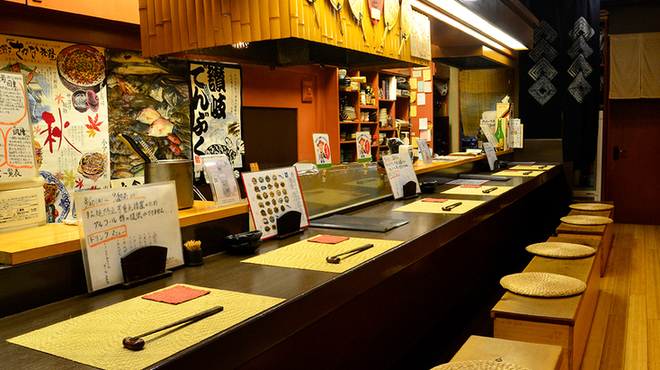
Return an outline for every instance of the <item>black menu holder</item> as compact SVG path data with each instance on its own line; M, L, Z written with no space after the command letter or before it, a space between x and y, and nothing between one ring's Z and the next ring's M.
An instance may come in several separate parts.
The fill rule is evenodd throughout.
M278 234L277 234L276 238L283 239L296 234L304 231L300 227L301 213L297 211L292 211L286 212L279 217L278 217L276 221L277 229Z
M408 199L412 198L417 197L417 191L416 193L417 185L415 181L410 181L403 185L403 195L402 199Z
M121 263L124 280L122 287L126 289L139 285L164 277L172 275L172 271L166 270L165 267L166 266L167 248L158 246L146 246L136 250L121 258Z

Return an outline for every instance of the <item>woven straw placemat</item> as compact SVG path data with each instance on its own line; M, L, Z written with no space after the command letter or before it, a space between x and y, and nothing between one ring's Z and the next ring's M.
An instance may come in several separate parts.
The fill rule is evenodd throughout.
M469 361L452 362L440 365L433 368L430 370L529 370L528 368L505 362L492 360L475 360Z
M507 177L509 176L530 177L534 177L540 175L544 173L544 171L524 170L503 170L498 172L493 174L493 175L498 176L503 176Z
M541 165L534 164L536 165L517 165L510 168L508 169L515 170L540 170L545 171L555 167L555 165L547 165L539 164Z
M278 298L213 289L205 289L211 291L207 295L176 305L153 301L137 297L40 329L9 339L8 342L23 346L94 367L113 370L142 369L165 359L195 344L262 312L285 300ZM145 337L145 347L139 351L133 351L123 347L122 340L126 337L141 334L209 309L218 305L223 306L223 311L190 324L186 324Z
M441 203L427 202L420 200L395 209L393 211L407 212L426 213L449 214L463 214L484 203L483 201L466 200L458 199L450 199L446 202ZM445 211L441 208L457 203L458 202L463 203L449 211Z
M590 256L596 253L596 249L591 247L573 243L559 242L544 242L530 245L526 247L527 251L536 255L555 258L581 258Z
M584 225L588 226L605 225L613 223L613 220L609 218L601 216L577 215L567 216L561 218L560 220L565 223L573 225Z
M614 205L605 203L575 203L568 206L572 209L584 211L598 211L609 210L614 208Z
M524 272L515 274L507 275L500 280L500 284L506 289L514 293L528 296L539 297L566 297L576 295L582 293L586 288L586 283L578 279L571 277L552 273L540 272Z
M497 196L502 194L511 189L513 187L507 186L490 186L486 184L477 188L468 188L460 186L457 186L447 190L443 191L442 194L467 195L492 196ZM497 188L487 193L482 192L485 190L492 189Z
M344 241L334 244L327 244L312 242L305 240L282 247L263 254L252 257L241 261L243 263L249 263L262 265L318 271L336 273L342 273L375 257L384 252L401 244L401 241L368 239L358 238L352 237ZM373 247L351 256L341 259L340 263L334 264L326 262L326 257L336 255L364 245L373 243Z

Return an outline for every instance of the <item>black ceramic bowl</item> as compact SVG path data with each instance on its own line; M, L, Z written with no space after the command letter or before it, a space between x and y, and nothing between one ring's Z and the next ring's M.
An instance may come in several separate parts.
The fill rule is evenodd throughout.
M424 182L420 183L420 188L423 193L431 193L435 192L437 185L437 181L431 181L429 182Z
M258 230L229 235L224 239L224 245L228 253L233 254L238 254L242 255L254 253L262 244L261 238L262 232Z
M262 242L263 241L259 240L238 244L226 244L226 248L227 253L238 255L242 255L253 254L261 246Z

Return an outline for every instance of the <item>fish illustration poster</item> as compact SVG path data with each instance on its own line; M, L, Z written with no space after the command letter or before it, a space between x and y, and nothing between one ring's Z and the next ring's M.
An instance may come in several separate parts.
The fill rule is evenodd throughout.
M193 151L195 168L195 177L199 179L203 167L199 156L208 155L223 154L227 156L235 169L243 167L242 156L245 150L241 132L241 109L242 105L241 86L241 67L214 63L196 63L190 62L190 77ZM238 171L233 173L238 178Z
M189 81L187 62L160 57L146 58L137 53L119 50L107 50L106 57L109 131L112 178L123 180L116 182L127 184L124 179L139 178L138 183L143 182L144 160L119 136L128 137L144 152L151 154L158 159L192 159L191 140Z
M104 48L4 35L0 35L0 70L21 73L26 81L26 93L29 104L29 114L40 175L45 179L45 193L48 222L60 222L66 218L72 218L72 195L74 191L85 189L108 188L110 183L107 100L105 87L105 65Z

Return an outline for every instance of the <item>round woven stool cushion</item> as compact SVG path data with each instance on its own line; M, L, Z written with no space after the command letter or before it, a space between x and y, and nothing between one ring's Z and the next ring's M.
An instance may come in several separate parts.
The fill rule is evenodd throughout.
M581 280L571 277L552 273L540 272L525 272L515 274L507 275L500 280L500 284L506 289L514 293L528 296L539 297L567 297L582 293L586 288L586 284Z
M581 258L590 256L596 253L596 249L591 247L573 243L559 242L543 242L530 245L526 247L527 251L536 255L555 258Z
M588 226L605 225L613 222L613 220L609 218L600 216L578 215L574 215L572 216L566 216L561 218L560 220L565 223L576 225L586 225Z
M499 361L489 360L475 360L473 361L467 361L453 362L440 365L433 368L430 370L529 370L528 368L509 363Z
M609 210L615 207L611 204L603 203L576 203L569 206L572 209L586 211L598 211Z

